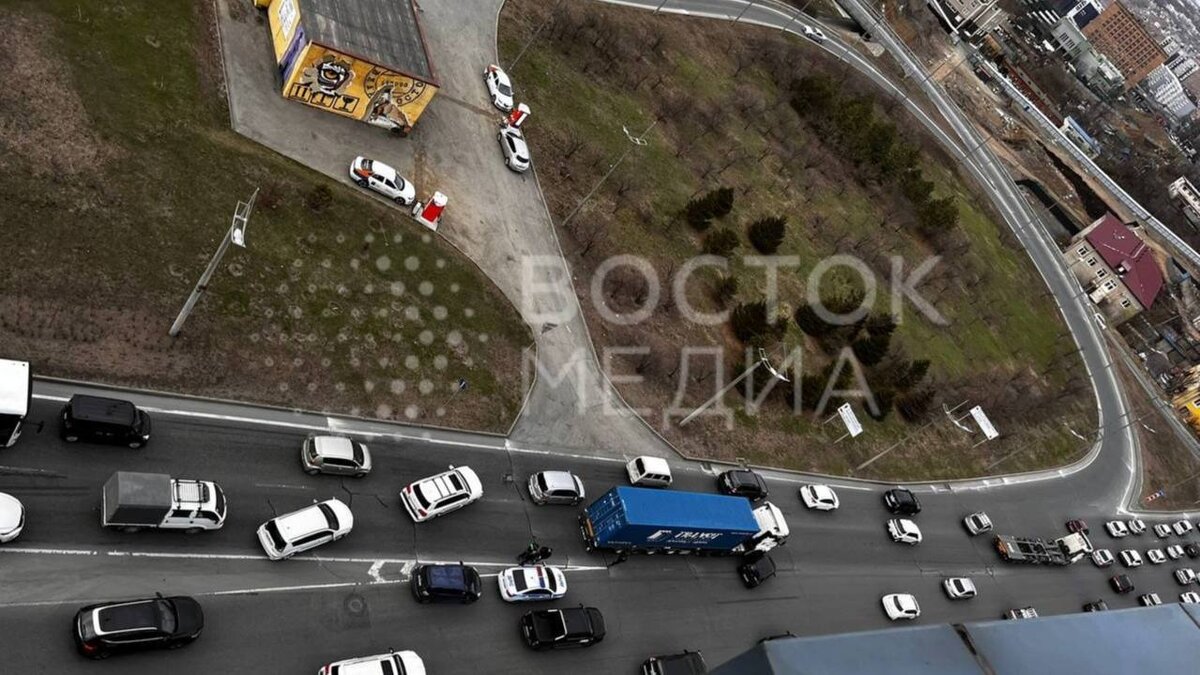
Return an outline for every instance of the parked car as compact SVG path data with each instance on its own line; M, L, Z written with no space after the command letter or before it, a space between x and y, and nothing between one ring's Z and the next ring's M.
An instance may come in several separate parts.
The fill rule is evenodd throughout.
M1123 521L1117 520L1109 521L1105 524L1106 529L1111 537L1116 538L1123 538L1129 535L1129 531L1127 526Z
M286 559L294 555L340 539L351 531L354 523L353 516L348 506L335 497L269 520L259 527L257 532L260 543L270 560Z
M347 659L328 664L322 667L317 675L426 675L426 670L422 659L413 651L397 651L390 649L388 653L370 656Z
M605 623L601 612L597 608L580 606L575 608L549 609L528 612L520 620L521 633L527 645L536 650L541 650L591 646L602 641L606 633Z
M943 588L947 596L951 599L968 599L976 597L977 593L976 587L970 578L962 577L954 577L943 580Z
M776 565L768 554L759 552L744 557L742 564L738 566L738 573L746 588L755 588L776 574Z
M963 520L963 524L967 531L973 536L977 536L992 531L993 525L986 513L982 512L978 512L967 515Z
M1196 574L1194 570L1190 568L1179 568L1174 571L1174 576L1177 582L1181 585L1190 585L1196 581Z
M922 540L922 534L915 522L909 519L890 519L887 523L887 530L893 541L897 543L903 543L911 545L919 544Z
M1138 518L1134 518L1127 521L1128 528L1131 533L1135 535L1140 535L1146 532L1147 527L1143 520Z
M1186 604L1200 604L1200 594L1193 591L1189 591L1180 594L1180 602Z
M1102 599L1098 599L1083 605L1083 612L1089 612L1106 611L1109 609L1106 602Z
M669 487L672 482L672 477L670 467L666 460L658 457L648 456L639 456L629 461L626 466L627 475L632 485L643 487Z
M505 71L496 65L488 65L484 72L483 76L492 104L498 109L504 112L510 112L514 107L513 91L511 87L511 82Z
M506 125L497 132L497 139L501 148L505 163L510 170L520 173L525 172L530 167L530 155L528 147L522 134L518 128Z
M410 589L415 599L422 604L437 602L445 602L467 604L477 601L482 595L482 584L480 575L474 567L459 563L457 564L420 564L415 566L410 576Z
M474 471L469 467L451 467L448 471L413 482L401 491L401 502L414 522L424 522L453 512L479 500L483 494L482 484Z
M160 594L153 598L103 603L88 606L78 610L73 623L73 638L80 653L92 659L105 659L116 652L181 647L190 643L199 637L204 627L204 616L200 604L191 597L181 596L164 597Z
M1155 525L1153 529L1158 538L1166 538L1172 535L1172 529L1170 525L1160 523Z
M1154 606L1163 604L1162 601L1157 593L1150 593L1139 596L1139 603L1143 606Z
M1110 566L1114 561L1112 553L1107 549L1095 549L1091 555L1091 559L1095 566L1102 568Z
M1172 560L1177 560L1183 557L1185 553L1183 546L1176 544L1174 545L1167 546L1165 550L1168 557Z
M392 167L380 161L358 156L352 161L349 171L351 180L361 187L373 190L399 204L407 206L412 204L416 197L415 186L403 177Z
M371 455L366 445L348 438L335 436L319 436L309 435L302 445L300 456L303 470L312 476L321 473L337 475L348 475L358 478L363 477L369 473L372 467Z
M1182 519L1174 523L1173 528L1175 534L1182 537L1190 533L1194 528L1191 522L1185 519Z
M745 497L753 501L764 499L768 496L769 491L764 479L754 471L742 469L724 471L717 477L717 489L722 494Z
M582 481L575 475L567 471L543 471L531 475L528 481L528 490L532 501L539 505L558 504L576 506L585 499L585 491Z
M1114 591L1119 594L1125 594L1134 590L1134 585L1129 577L1124 574L1118 574L1110 578L1109 582Z
M1087 535L1090 531L1088 525L1084 520L1078 519L1071 519L1066 522L1066 527L1069 532L1073 533L1077 533L1081 532Z
M651 657L642 663L641 675L705 675L708 671L707 666L700 652L696 651L687 651L677 654Z
M1195 543L1190 543L1184 546L1184 551L1188 558L1196 558L1200 557L1200 546Z
M152 426L149 415L128 401L87 395L76 394L72 396L60 413L60 436L64 441L72 443L80 441L121 445L136 449L143 447L150 439Z
M1143 560L1140 554L1137 550L1128 549L1120 551L1119 556L1124 567L1131 568L1139 567L1143 564Z
M22 503L16 498L6 493L0 493L0 543L11 542L19 536L25 523L25 510Z
M508 568L498 574L497 581L501 598L508 602L551 600L563 597L567 591L567 581L561 568L544 565L533 565Z
M880 599L889 619L893 621L902 620L912 620L920 617L920 607L915 597L910 594L889 594L884 596Z
M1007 611L1001 618L1013 620L1038 618L1038 614L1035 608L1031 606L1020 608L1014 608Z
M839 508L839 500L833 489L826 485L820 484L807 484L799 487L799 496L805 507L811 510L826 511L832 511Z
M894 514L915 515L921 511L921 506L919 501L916 497L909 489L897 487L883 492L883 498L884 502L889 511Z

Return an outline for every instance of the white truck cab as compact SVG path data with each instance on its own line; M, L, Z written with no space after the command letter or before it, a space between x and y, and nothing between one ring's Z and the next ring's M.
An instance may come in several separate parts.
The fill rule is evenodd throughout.
M780 545L786 543L790 532L781 510L770 502L765 502L752 511L760 529L758 533L746 544L747 552L753 551L765 553Z
M22 423L29 412L32 389L32 375L28 362L0 359L0 448L12 446L20 436Z

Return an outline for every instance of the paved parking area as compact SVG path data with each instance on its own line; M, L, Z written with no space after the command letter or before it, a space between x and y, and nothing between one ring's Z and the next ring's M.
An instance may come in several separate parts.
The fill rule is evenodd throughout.
M421 199L440 189L451 200L438 232L477 263L519 309L535 334L542 373L523 415L511 435L518 441L587 449L610 454L669 454L669 448L620 402L600 374L584 322L578 312L568 321L544 322L536 315L557 304L576 309L577 301L566 282L568 276L533 172L515 175L504 167L495 137L501 114L489 105L482 82L482 68L495 60L495 24L502 0L419 0L420 16L441 90L407 139L281 98L264 15L254 11L247 0L217 0L233 130L350 186L345 166L358 153L378 157L414 181ZM530 256L552 256L560 267L540 266L532 278L538 285L561 284L558 303L541 294L530 304L522 300L523 260ZM536 134L536 111L526 131Z

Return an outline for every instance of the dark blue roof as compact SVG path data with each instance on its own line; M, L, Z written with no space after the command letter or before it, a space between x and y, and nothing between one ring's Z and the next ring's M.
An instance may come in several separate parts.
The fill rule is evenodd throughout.
M624 505L626 522L630 524L657 527L666 522L676 528L706 528L719 527L732 530L744 530L752 533L758 531L758 525L747 498L741 497L621 486L615 489Z

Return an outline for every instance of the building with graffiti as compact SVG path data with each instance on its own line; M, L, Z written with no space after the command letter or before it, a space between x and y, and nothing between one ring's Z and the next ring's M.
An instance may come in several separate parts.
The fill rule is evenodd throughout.
M268 18L283 96L345 117L349 117L405 135L410 132L439 88L412 0L269 0Z

